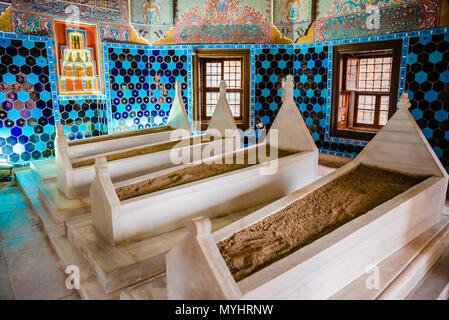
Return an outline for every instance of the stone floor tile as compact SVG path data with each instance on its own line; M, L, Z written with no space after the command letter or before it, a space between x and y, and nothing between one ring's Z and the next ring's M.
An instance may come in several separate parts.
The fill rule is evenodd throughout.
M0 212L0 231L2 234L2 240L12 239L21 235L32 232L32 228L27 218L22 210L16 210L18 211Z
M21 242L16 239L9 241L3 242L3 248L12 284L16 299L58 299L74 293L65 287L65 276L62 271L57 268L57 260L50 248L45 237L38 238L28 237L22 237Z
M6 264L2 249L0 249L0 300L10 300L14 299L14 295L11 287L8 270Z

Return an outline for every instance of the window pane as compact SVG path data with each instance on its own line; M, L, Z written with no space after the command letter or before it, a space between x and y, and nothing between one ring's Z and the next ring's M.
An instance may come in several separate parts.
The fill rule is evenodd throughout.
M206 87L219 87L219 86L221 79L221 63L219 62L210 62L206 63Z
M211 117L212 116L219 98L219 93L217 92L207 92L206 95L206 115L207 117Z
M365 91L377 91L388 92L390 89L391 69L392 65L392 57L383 57L381 58L364 58L360 59L359 89Z
M357 88L357 77L358 59L353 59L349 58L347 61L347 65L346 86L347 90L356 90Z
M361 124L373 124L374 120L374 111L360 111L359 109L357 116L357 122Z
M241 93L239 92L228 92L226 93L228 102L232 113L234 117L239 117L240 115L240 97ZM206 116L210 117L212 116L219 98L219 93L217 92L207 92L206 95Z
M379 125L383 125L382 126L386 124L388 120L389 102L389 96L383 96L381 97L380 108L379 121Z
M383 125L382 126L386 124L388 120L388 111L380 111L379 118L379 125Z
M232 113L234 117L239 117L240 115L240 92L227 92L227 99Z
M231 60L227 61L224 61L224 79L227 83L227 87L233 89L240 89L241 87L241 61L236 61Z
M361 124L374 124L375 108L375 104L376 98L375 96L365 95L360 95L358 98L358 105L357 122Z
M375 102L376 98L375 96L367 95L360 95L359 98L359 103L358 108L361 109L371 110L375 110Z
M389 96L382 96L381 98L381 102L380 109L383 111L388 111L389 109Z

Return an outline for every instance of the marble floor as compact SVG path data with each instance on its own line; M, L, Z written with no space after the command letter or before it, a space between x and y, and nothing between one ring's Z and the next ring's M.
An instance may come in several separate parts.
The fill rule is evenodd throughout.
M80 299L76 291L66 289L65 282L66 277L63 271L58 268L58 261L38 223L37 218L29 208L20 190L13 182L0 182L0 300L11 299L21 300L26 299L48 299L52 300L67 299Z

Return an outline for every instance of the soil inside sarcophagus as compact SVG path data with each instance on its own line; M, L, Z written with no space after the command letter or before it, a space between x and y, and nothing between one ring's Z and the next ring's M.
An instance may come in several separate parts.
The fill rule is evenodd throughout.
M176 148L190 146L202 143L201 137L197 136L188 139L171 141L169 142L160 143L142 147L137 147L126 151L122 151L111 153L106 156L107 161L112 161L143 155L158 152L169 150L176 147ZM87 158L83 160L72 160L72 165L73 169L96 164L95 163L96 157L92 156ZM213 141L213 138L210 140Z
M86 139L70 141L68 144L71 146L81 145L90 143L97 142L112 140L123 138L136 136L155 133L168 132L174 130L174 129L168 126L159 126L161 127L156 127L145 129L114 134L108 135L104 135L90 138Z
M259 157L259 150L257 150L257 156L252 157L247 150L234 152L232 156L232 162L229 157L227 161L224 156L221 159L221 163L202 163L188 166L178 170L137 183L116 188L116 193L121 201L162 190L216 176L262 163ZM278 150L277 157L268 153L270 149L268 145L263 162L278 158L282 158L294 154L293 152L282 150Z
M283 258L350 221L360 216L409 189L427 178L411 176L362 165L346 174L322 186L316 190L295 201L281 210L219 242L218 247L235 280L239 281L275 262Z

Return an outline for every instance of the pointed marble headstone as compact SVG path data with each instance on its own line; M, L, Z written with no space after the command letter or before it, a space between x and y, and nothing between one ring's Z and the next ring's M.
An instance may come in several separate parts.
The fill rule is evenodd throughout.
M70 162L69 147L66 134L64 132L64 126L60 124L59 125L55 125L56 136L55 141L55 155L56 161L62 161L67 164L71 163Z
M67 137L65 133L64 132L64 126L60 124L56 125L55 126L56 138L57 144L61 145L64 147L68 147Z
M267 141L270 141L270 134L273 134L273 130L277 130L278 136L278 148L280 149L294 151L316 151L317 149L316 145L304 120L299 109L294 100L294 91L295 85L293 81L293 76L288 75L283 83L284 93L284 101L267 135Z
M387 123L376 135L361 152L356 159L365 164L399 171L412 174L439 176L447 176L447 172L441 164L438 158L409 111L410 103L407 93L404 93L397 105L397 110Z
M181 85L179 81L176 81L175 88L175 96L169 115L167 122L167 126L169 126L174 129L183 129L191 131L191 128L187 113L184 102L182 98L181 91Z
M238 130L227 99L226 94L226 83L223 79L220 83L220 95L217 104L215 108L210 122L206 132L210 130L210 129L214 129L219 130L223 137L225 136L225 130L227 129L233 131L233 135L235 136L239 135Z

